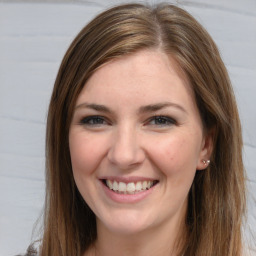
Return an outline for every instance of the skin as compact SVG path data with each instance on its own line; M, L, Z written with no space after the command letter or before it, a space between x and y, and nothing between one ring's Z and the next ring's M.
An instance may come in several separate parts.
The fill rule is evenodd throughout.
M81 92L77 100L69 135L70 150L74 179L79 190L84 199L96 215L98 238L94 246L90 249L84 255L176 255L177 251L177 241L184 235L188 193L196 172L207 168L203 161L209 159L212 146L212 139L204 130L191 88L187 79L173 58L157 50L144 50L135 54L111 61L97 70L88 81ZM113 201L105 192L104 185L100 180L104 176L117 177L142 177L159 181L145 198L134 203ZM154 108L144 107L153 104ZM100 108L94 105L105 106Z

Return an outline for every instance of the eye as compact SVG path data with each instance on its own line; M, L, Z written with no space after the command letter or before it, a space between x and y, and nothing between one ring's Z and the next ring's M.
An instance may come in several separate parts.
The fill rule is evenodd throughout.
M150 118L148 122L147 123L148 125L161 126L170 126L178 123L172 118L167 116L155 116L151 118Z
M89 116L84 118L79 122L83 125L92 126L96 126L107 125L108 123L104 117L100 116Z

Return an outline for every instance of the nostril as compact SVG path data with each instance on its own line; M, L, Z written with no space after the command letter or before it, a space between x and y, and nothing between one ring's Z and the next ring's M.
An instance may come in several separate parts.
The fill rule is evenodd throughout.
M110 148L109 149L107 156L109 161L113 164L117 166L121 169L124 170L128 169L133 168L141 163L142 163L145 158L145 153L143 149L141 148L140 143L133 128L125 127L123 127L118 130L118 135L114 137L113 138L112 144Z
M123 150L115 148L115 149L110 150L109 155L108 153L108 158L111 163L117 166L121 169L124 170L133 168L139 165L143 162L145 158L145 154L139 149L130 150L129 153L127 150Z

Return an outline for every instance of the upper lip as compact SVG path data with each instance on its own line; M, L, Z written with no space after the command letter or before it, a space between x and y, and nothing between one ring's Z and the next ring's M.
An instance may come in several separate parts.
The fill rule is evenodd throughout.
M103 176L98 179L103 180L109 180L114 181L127 183L131 182L148 181L157 181L158 179L151 178L147 177L137 176L127 176L129 177L121 176Z

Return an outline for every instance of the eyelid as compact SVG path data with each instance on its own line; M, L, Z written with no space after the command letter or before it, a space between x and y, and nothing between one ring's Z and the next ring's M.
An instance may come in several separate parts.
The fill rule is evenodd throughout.
M177 125L177 121L172 117L164 115L154 115L147 119L144 123L144 125L154 126L158 128L163 127ZM88 115L90 116L85 116L80 119L79 124L83 126L95 127L107 125L111 125L112 124L110 120L104 116L98 115ZM151 123L154 122L156 123Z
M169 116L161 115L154 115L154 116L149 118L146 123L146 125L152 125L160 127L167 126L177 125L177 121L173 118ZM162 124L150 124L150 122L155 121L157 120L158 118L159 120L162 119L162 121L166 121L168 123Z
M89 126L97 126L108 125L110 124L109 120L105 117L100 115L88 115L90 116L86 116L80 119L79 124ZM103 123L89 123L89 122L94 120L95 121L96 119L103 121Z

